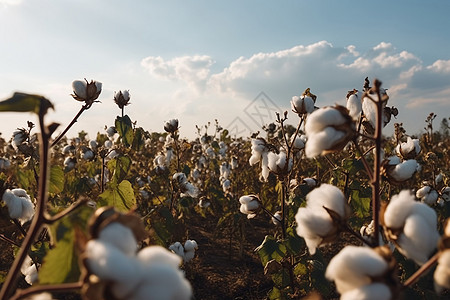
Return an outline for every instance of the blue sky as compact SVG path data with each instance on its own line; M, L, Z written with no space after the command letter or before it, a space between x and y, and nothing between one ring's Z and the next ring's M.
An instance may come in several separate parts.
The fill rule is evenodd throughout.
M103 82L103 90L98 102L83 115L68 135L73 136L83 128L93 137L106 126L112 125L119 112L112 99L115 91L129 89L132 103L125 111L138 126L150 131L163 131L163 122L175 117L180 120L182 136L194 137L195 128L215 119L225 128L237 120L249 130L257 130L258 124L250 120L252 112L264 106L260 96L263 91L272 105L282 110L290 110L290 99L309 87L318 97L317 106L344 104L347 90L361 89L365 76L381 78L391 98L389 104L398 107L400 113L396 122L403 122L408 133L415 134L425 126L424 120L431 111L437 113L437 127L442 118L450 116L450 17L450 2L442 0L376 1L347 0L333 1L262 1L189 1L47 0L0 0L0 99L8 98L14 91L42 94L54 102L56 109L48 119L66 125L80 108L80 103L71 98L71 82L76 79L93 79ZM26 126L26 121L35 118L26 114L3 115L0 130L7 139L15 128ZM268 111L263 121L275 120L273 111ZM289 114L291 123L297 122L296 116Z

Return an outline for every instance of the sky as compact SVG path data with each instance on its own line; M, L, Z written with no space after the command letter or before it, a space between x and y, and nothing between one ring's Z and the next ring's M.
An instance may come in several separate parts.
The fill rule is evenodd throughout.
M289 111L289 123L296 124L299 118L290 110L290 99L308 88L317 96L316 106L345 105L347 91L362 88L365 77L381 79L390 97L388 105L398 107L399 114L394 122L403 123L407 133L412 135L422 131L429 112L437 113L435 125L438 129L441 119L450 117L450 23L450 1L438 0L421 1L417 0L379 1L345 0L286 0L278 1L250 0L246 1L180 0L155 1L151 0L0 0L0 99L6 99L17 91L42 95L54 102L55 110L48 115L48 122L60 122L60 132L69 123L81 107L81 103L71 98L73 80L96 80L103 83L103 89L98 102L82 115L67 136L72 137L84 129L92 139L107 126L112 126L120 111L113 101L114 93L120 90L130 90L131 102L124 110L137 125L149 131L162 132L164 123L174 118L179 119L181 137L195 138L196 127L216 120L233 135L248 136L265 124L275 121L275 112ZM25 113L1 113L0 133L8 140L15 128L26 127L28 121L36 121L35 116ZM385 129L386 136L392 133L392 124Z

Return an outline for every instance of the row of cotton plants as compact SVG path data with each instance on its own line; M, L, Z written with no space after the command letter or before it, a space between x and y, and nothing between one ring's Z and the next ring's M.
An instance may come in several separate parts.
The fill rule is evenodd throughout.
M111 96L121 113L94 138L81 131L76 138L68 138L71 126L82 117L83 112L96 106L103 86L98 81L74 80L72 97L83 104L74 119L56 136L57 124L45 124L45 114L53 105L42 96L17 93L0 104L0 111L32 111L38 115L38 128L31 122L15 132L9 141L0 140L0 192L2 196L1 214L15 230L0 233L1 241L19 249L2 287L1 299L17 299L33 295L49 300L53 291L74 291L86 299L189 299L195 296L195 289L188 279L203 245L193 239L189 224L208 219L216 220L218 230L239 245L241 259L245 238L255 218L265 220L268 233L261 245L254 245L267 275L273 280L273 287L266 296L271 299L297 299L315 291L325 298L339 296L343 299L396 299L402 295L448 295L450 266L447 258L449 233L444 223L450 212L448 137L433 133L425 137L407 135L401 123L396 123L394 137L384 136L381 130L394 118L401 118L401 112L388 104L389 95L378 80L371 83L366 79L362 89L349 91L345 104L319 108L320 99L309 90L291 99L292 112L276 113L273 122L251 137L232 138L217 122L197 127L198 137L192 141L179 137L180 120L173 119L161 124L161 132L149 132L137 126L125 112L132 96L128 90L120 91ZM20 275L33 288L13 291ZM428 285L427 277L434 278L434 286ZM297 122L296 128L288 124L288 120ZM426 121L430 129L433 118Z

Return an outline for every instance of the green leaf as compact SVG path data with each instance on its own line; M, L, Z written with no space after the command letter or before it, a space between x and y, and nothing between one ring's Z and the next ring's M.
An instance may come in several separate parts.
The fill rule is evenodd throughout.
M286 238L283 243L286 247L289 252L294 255L300 254L305 247L305 244L303 239L298 236L295 232L295 229L292 227L288 227L286 230Z
M65 177L64 176L64 171L62 167L57 165L53 165L50 170L49 189L49 193L57 194L62 192L64 188Z
M351 202L350 202L352 210L353 210L358 218L364 218L370 216L371 202L371 193L370 189L363 188L359 182L355 181L350 185L351 193Z
M359 171L364 169L364 165L360 159L344 159L342 162L342 166L345 170L349 172L349 175L356 175Z
M288 287L290 283L290 277L288 272L286 269L279 270L281 271L277 273L272 275L271 277L273 281L275 286L282 289Z
M145 144L145 139L144 134L145 132L143 128L139 127L134 130L134 134L132 142L132 149L136 151L138 151L142 150Z
M124 179L119 185L113 183L108 185L107 189L103 193L99 195L99 199L98 203L102 206L113 206L118 210L124 212L128 211L136 204L136 200L132 186L130 182Z
M49 100L42 96L30 94L15 92L12 97L0 102L0 111L11 112L33 112L39 115L40 109L45 114L49 108L53 108L53 104Z
M294 275L299 276L306 275L308 273L308 269L307 269L306 265L302 264L303 263L298 263L294 268L293 273L294 271Z
M29 169L18 169L16 172L17 182L20 187L26 190L28 190L34 180L35 180L34 177L33 171Z
M112 182L117 183L122 182L126 177L130 169L132 163L131 159L127 156L120 156L108 162L108 168L113 175Z
M128 147L132 144L134 135L131 120L128 115L123 116L125 117L120 117L118 116L115 121L115 126L117 131L122 139L124 146Z
M75 252L75 232L73 228L66 230L62 238L58 240L56 247L52 248L45 257L42 265L39 271L39 284L54 284L79 281L80 271L78 264L78 256Z
M264 267L270 260L274 259L279 262L283 259L286 254L287 250L286 251L286 246L279 242L275 240L275 238L271 236L267 235L261 245L254 250L258 252L258 253L260 257L261 261Z

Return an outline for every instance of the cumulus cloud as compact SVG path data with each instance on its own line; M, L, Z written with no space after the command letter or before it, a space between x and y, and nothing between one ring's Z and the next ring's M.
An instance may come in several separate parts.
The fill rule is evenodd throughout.
M150 73L160 78L181 80L197 88L201 87L209 76L210 68L214 63L211 57L206 55L196 55L194 56L186 56L176 57L170 60L165 60L160 56L148 56L141 61L141 65Z
M261 52L248 57L239 57L219 72L212 72L213 58L207 55L182 56L167 60L160 57L150 56L142 60L141 65L153 76L170 80L176 82L180 81L186 83L180 89L186 97L188 88L197 96L195 104L205 108L215 104L210 99L233 98L240 107L231 107L229 102L222 112L241 110L261 92L265 92L280 107L288 108L291 97L299 94L308 87L318 96L316 105L321 106L339 104L345 105L345 96L348 90L355 88L361 89L365 77L381 79L391 98L390 104L399 108L401 121L408 127L407 116L423 114L423 121L433 108L425 112L423 108L433 104L438 105L442 109L449 111L450 104L447 100L450 96L450 60L438 60L426 66L419 57L404 49L398 49L392 44L384 41L367 50L359 50L355 44L337 48L326 40L307 45L299 45L273 52ZM417 120L409 122L417 127L412 130L420 130ZM422 111L417 111L422 107Z

